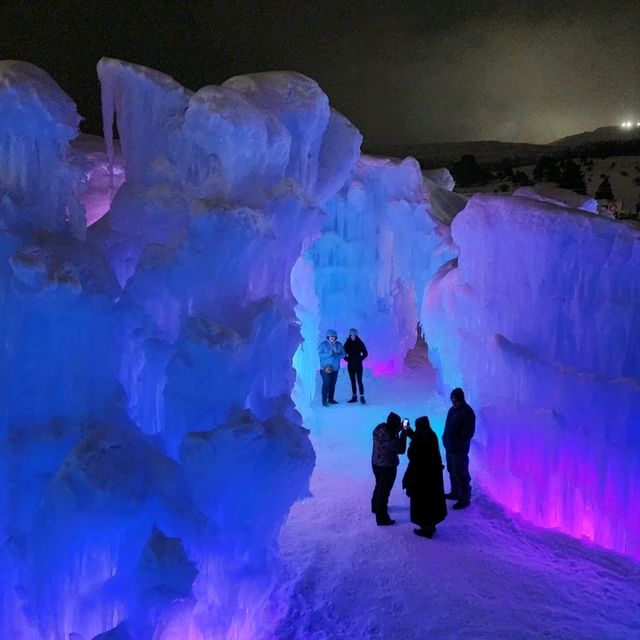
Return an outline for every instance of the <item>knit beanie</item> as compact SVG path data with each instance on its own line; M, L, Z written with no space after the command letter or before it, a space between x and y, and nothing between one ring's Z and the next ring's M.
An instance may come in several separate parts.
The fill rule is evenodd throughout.
M358 330L354 328L350 328L352 329L349 329L349 334L351 335L358 336Z
M337 333L335 330L331 329L327 331L326 336L329 337L337 337Z

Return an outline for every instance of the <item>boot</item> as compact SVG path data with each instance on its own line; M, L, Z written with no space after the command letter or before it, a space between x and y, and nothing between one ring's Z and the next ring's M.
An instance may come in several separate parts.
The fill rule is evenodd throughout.
M445 497L446 500L453 500L457 501L458 500L458 496L452 492L448 492L450 493L446 493L444 497Z
M328 403L331 404L337 404L339 403L332 398L329 398Z
M350 403L356 403L357 401L357 397L356 395L352 395L351 399L347 402Z
M326 398L323 397L322 401L322 405L326 407L326 406L330 405L329 404Z
M455 510L459 510L464 509L470 506L470 501L468 500L460 500L454 504L452 508Z
M366 405L366 401L364 395L361 395L360 398L360 403L364 405L365 403Z

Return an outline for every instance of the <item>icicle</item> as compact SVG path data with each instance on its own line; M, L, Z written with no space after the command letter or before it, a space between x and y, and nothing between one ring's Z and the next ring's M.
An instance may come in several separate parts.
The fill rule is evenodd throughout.
M103 131L107 156L109 172L109 198L112 202L114 194L113 161L114 157L113 138L113 130L115 110L114 99L114 89L111 74L107 69L107 65L100 61L97 66L97 71L101 85L101 99L103 126Z

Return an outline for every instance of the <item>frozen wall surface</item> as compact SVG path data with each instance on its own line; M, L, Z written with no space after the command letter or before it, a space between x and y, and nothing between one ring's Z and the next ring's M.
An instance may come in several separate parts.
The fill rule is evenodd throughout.
M323 208L325 215L321 236L309 248L295 269L293 279L294 291L299 304L297 314L303 321L305 342L296 355L296 367L299 377L298 391L308 398L313 397L318 367L317 345L330 327L337 330L341 340L345 340L351 327L357 327L370 352L364 366L377 375L401 372L407 351L415 345L418 314L425 286L431 276L454 255L447 228L433 216L434 204L426 191L419 165L412 157L401 161L362 155L359 160L353 177Z
M0 60L0 214L3 224L13 229L49 230L64 235L83 237L85 232L84 211L78 199L80 173L69 164L69 141L76 136L80 118L72 101L44 71L26 62Z
M297 73L256 74L191 93L163 73L105 58L99 64L107 149L99 177L86 171L95 149L78 144L72 165L67 145L77 134L78 117L73 103L43 71L23 63L1 63L0 102L11 117L0 122L1 215L0 262L3 343L0 430L1 471L0 628L8 637L32 640L131 638L146 640L269 637L281 610L272 593L278 531L294 501L305 495L315 456L291 398L295 377L292 360L301 339L291 282L294 266L324 224L320 206L335 196L354 171L362 137L352 125L332 108L316 83ZM80 197L101 209L113 198L109 211L86 231ZM113 184L105 169L118 164L113 129L119 134L124 172Z
M588 539L613 550L640 558L640 333L640 233L638 229L581 211L520 197L476 195L455 219L450 230L459 249L459 259L444 267L429 285L422 312L431 354L446 385L464 386L480 415L472 473L496 499L533 522Z
M548 202L562 207L579 209L593 213L597 213L598 209L598 204L596 200L588 196L579 194L567 189L559 188L550 184L540 184L542 185L525 186L519 187L513 192L513 196L533 199L543 202Z

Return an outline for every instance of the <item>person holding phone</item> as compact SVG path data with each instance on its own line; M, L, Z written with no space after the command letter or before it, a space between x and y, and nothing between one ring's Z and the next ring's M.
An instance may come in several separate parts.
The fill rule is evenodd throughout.
M443 477L443 467L437 435L432 429L427 416L420 416L415 423L415 431L407 427L408 436L411 440L407 454L409 462L402 481L402 486L410 500L410 520L420 528L414 529L416 535L432 539L436 531L436 526L446 518L447 514Z
M400 416L394 412L390 412L385 422L377 425L373 432L372 469L376 481L371 500L371 511L375 516L377 526L386 526L395 524L395 520L391 519L388 513L388 500L396 478L399 461L399 454L405 453L408 433L408 424L403 428Z

